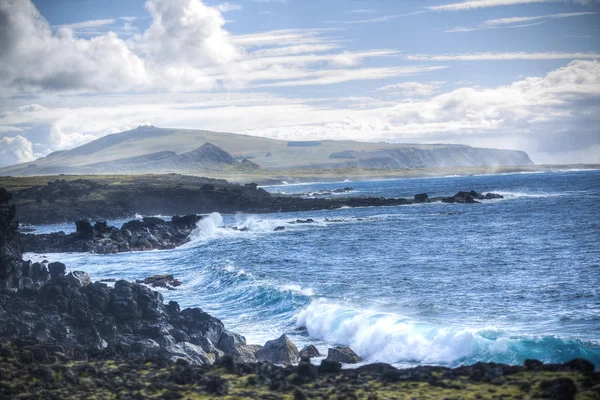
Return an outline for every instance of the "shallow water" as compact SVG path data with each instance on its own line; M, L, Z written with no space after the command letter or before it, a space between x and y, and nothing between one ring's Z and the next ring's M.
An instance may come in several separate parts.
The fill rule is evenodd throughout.
M71 254L46 255L49 259L64 261L70 269L87 270L94 279L110 278L139 279L157 273L171 273L185 283L177 291L164 291L165 298L178 301L183 306L198 306L223 320L228 328L245 335L250 343L260 343L286 333L300 346L311 342L324 350L332 344L348 345L368 361L385 361L401 366L420 364L458 365L480 361L519 363L531 357L547 362L559 362L583 356L600 368L600 170L535 174L517 174L275 186L265 188L271 192L304 193L352 186L353 192L336 196L357 195L411 197L416 193L427 193L431 196L451 195L460 190L503 193L505 199L470 205L436 203L419 205L256 215L212 215L200 222L189 244L174 250L107 255ZM288 224L298 219L314 218L316 224ZM38 229L45 232L72 227L47 226ZM250 228L244 232L225 229L222 225ZM273 232L276 226L285 226L285 231Z

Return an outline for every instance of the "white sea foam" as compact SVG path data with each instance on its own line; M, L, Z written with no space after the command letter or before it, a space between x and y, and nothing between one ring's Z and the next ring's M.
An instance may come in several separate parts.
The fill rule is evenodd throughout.
M566 192L564 193L532 193L520 192L500 191L492 190L491 192L502 195L506 198L542 198L563 196L570 194Z
M289 284L281 286L281 290L286 291L288 291L300 294L307 296L311 296L315 295L313 289L309 288L304 288L299 285L295 284Z
M422 324L411 321L396 314L380 313L349 308L319 300L316 300L296 315L296 327L305 327L312 338L349 346L362 357L368 360L395 363L406 361L416 361L428 363L448 363L470 356L484 346L487 352L492 352L496 346L501 352L502 344L481 337L476 329L449 327L441 327L429 324Z

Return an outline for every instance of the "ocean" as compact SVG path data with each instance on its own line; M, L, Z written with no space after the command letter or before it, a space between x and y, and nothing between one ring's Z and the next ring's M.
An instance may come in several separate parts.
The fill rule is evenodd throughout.
M74 254L24 255L28 258L64 262L69 270L86 270L94 280L112 278L132 280L169 272L184 283L174 291L160 289L166 300L177 300L182 307L199 307L222 320L228 329L243 334L249 343L262 344L285 333L300 347L314 343L323 353L333 345L348 345L367 362L388 362L400 367L423 365L456 366L480 361L519 364L530 357L546 362L564 362L576 357L586 358L600 369L600 171L557 172L287 185L266 187L269 192L303 193L307 196L351 186L352 192L324 196L358 196L411 197L418 193L444 197L465 189L503 194L504 199L484 201L480 204L449 204L437 203L389 207L346 208L335 210L292 213L221 215L215 212L200 222L189 243L179 249L106 255ZM73 231L74 225L37 226L38 232ZM290 223L310 218L316 223ZM125 221L109 221L118 226ZM234 226L248 230L227 229ZM274 231L280 225L286 229Z

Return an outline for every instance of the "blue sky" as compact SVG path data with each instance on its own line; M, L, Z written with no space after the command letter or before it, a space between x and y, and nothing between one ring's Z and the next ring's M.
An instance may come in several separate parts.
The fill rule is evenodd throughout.
M600 162L600 2L593 0L404 0L400 1L308 0L241 0L228 2L192 0L82 0L0 0L0 20L8 21L0 31L0 166L32 160L53 151L74 147L104 135L151 123L157 126L219 130L294 140L323 138L397 142L445 142L526 150L537 163Z

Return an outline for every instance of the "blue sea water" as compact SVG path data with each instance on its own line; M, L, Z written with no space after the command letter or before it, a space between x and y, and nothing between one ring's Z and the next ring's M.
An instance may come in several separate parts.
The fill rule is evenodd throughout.
M531 357L547 362L563 362L579 356L588 359L600 369L600 171L561 172L293 185L266 187L271 192L308 193L350 186L355 190L344 195L411 197L416 193L427 193L431 196L451 195L460 190L503 193L505 199L467 205L438 203L404 206L253 215L211 215L200 222L189 244L174 250L109 255L67 254L44 255L50 259L64 261L70 270L88 270L93 279L118 278L133 280L159 273L171 273L184 282L176 291L162 291L167 300L177 300L183 307L197 306L222 319L229 329L245 335L250 343L263 343L286 332L297 345L314 344L323 351L334 344L348 345L368 362L383 361L402 367L424 364L454 366L482 361L518 364ZM314 218L316 224L289 224L296 219ZM73 229L69 226L44 226L39 231ZM223 226L249 227L248 231L234 231ZM273 232L276 226L286 226L284 231Z

